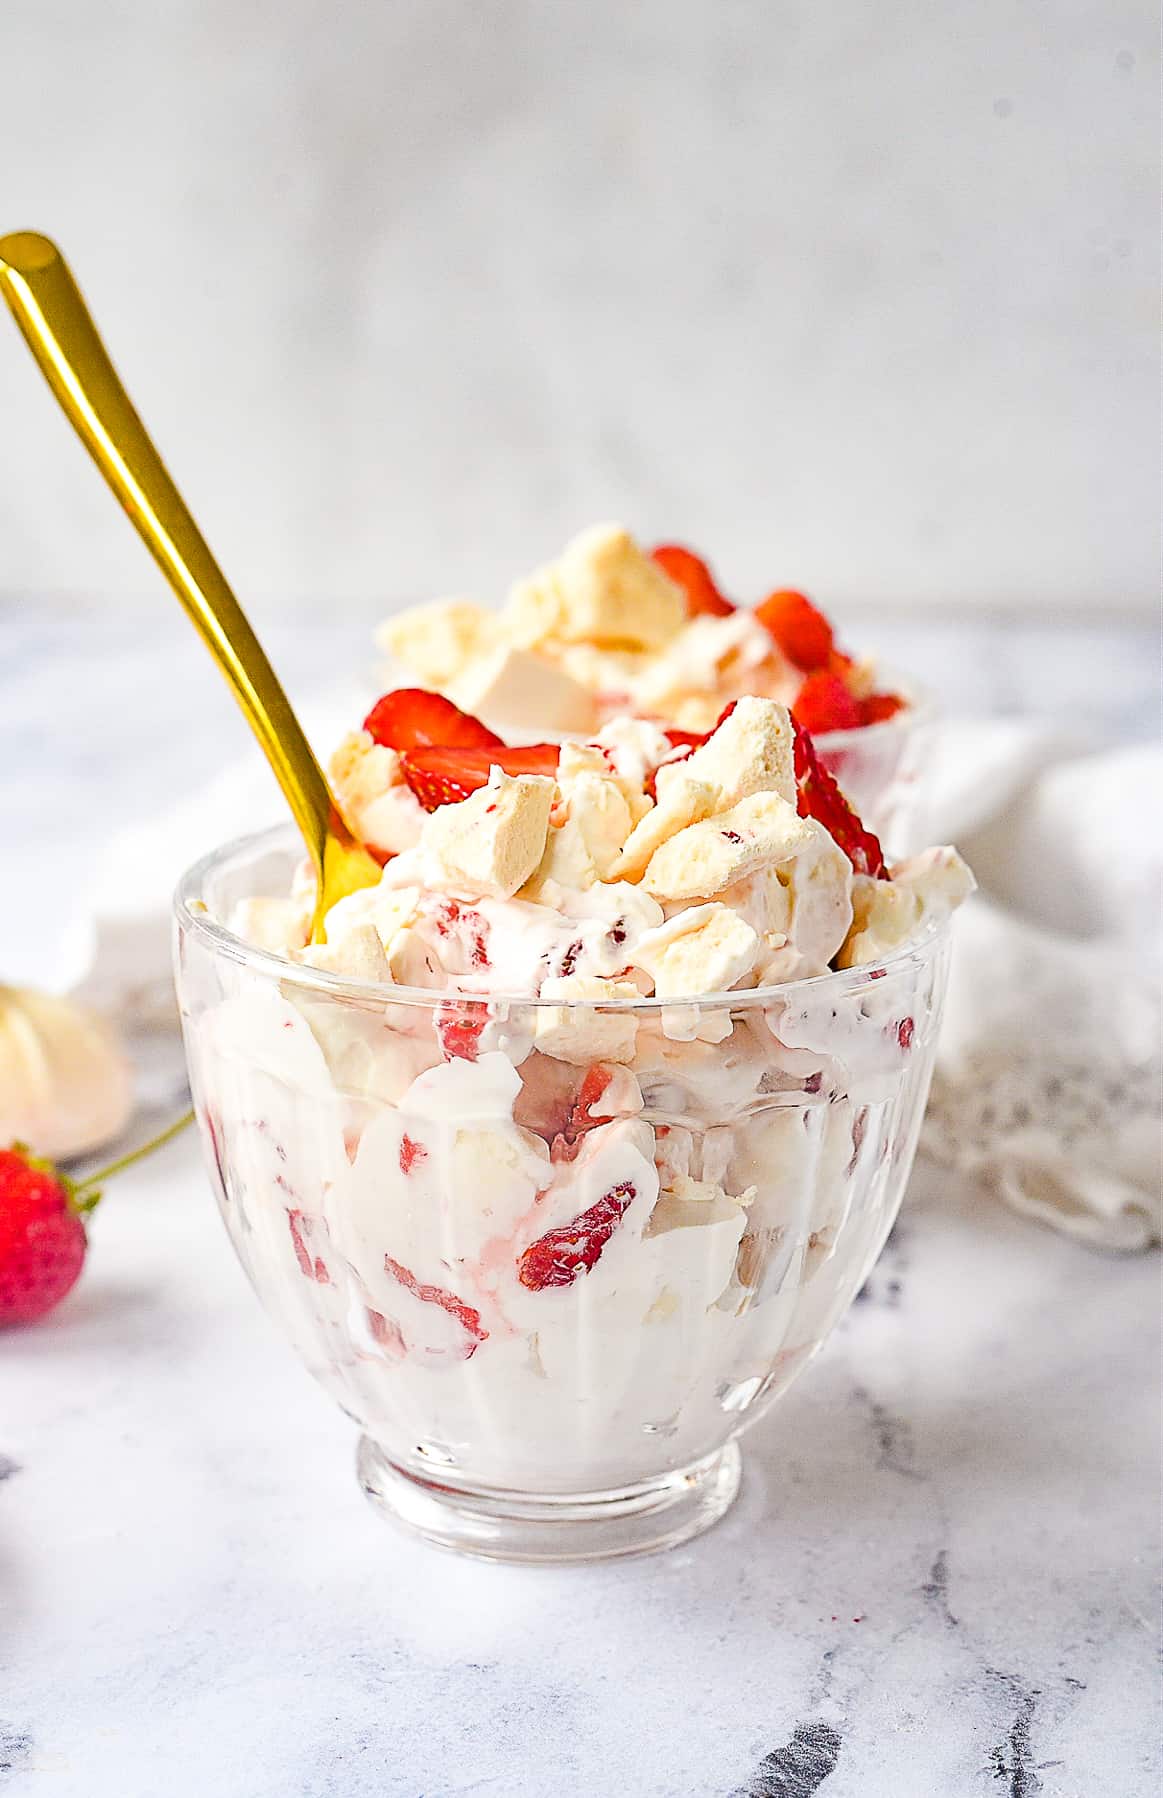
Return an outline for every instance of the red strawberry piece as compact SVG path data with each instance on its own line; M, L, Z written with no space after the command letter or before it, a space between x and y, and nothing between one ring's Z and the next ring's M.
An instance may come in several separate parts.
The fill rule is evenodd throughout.
M804 594L793 590L779 590L772 593L755 608L755 615L775 640L786 657L796 666L806 671L827 668L833 649L833 630L827 619Z
M488 1332L482 1325L479 1312L443 1288L418 1281L411 1272L386 1254L384 1260L385 1271L422 1302L436 1305L455 1318L471 1339L464 1358L470 1358L480 1343L488 1339Z
M330 1284L330 1275L322 1257L312 1255L307 1239L313 1229L313 1220L300 1209L287 1208L287 1215L295 1254L302 1274L320 1284Z
M572 1140L587 1130L609 1121L608 1117L594 1115L593 1108L603 1096L611 1083L612 1076L608 1067L597 1062L587 1069L578 1095L566 1124L564 1133Z
M503 740L472 715L465 713L442 695L420 688L404 688L391 691L380 698L364 720L364 727L380 745L401 751L431 746L481 747L500 746Z
M569 1223L549 1231L525 1249L518 1261L518 1278L527 1289L537 1291L550 1287L568 1286L594 1266L637 1193L633 1183L625 1182L613 1188L593 1205Z
M522 1127L531 1130L552 1146L556 1143L575 1144L584 1132L609 1119L592 1115L592 1108L610 1085L612 1074L602 1063L592 1064L581 1077L577 1067L535 1052L527 1057L521 1068L522 1087L514 1105L514 1121Z
M830 774L819 764L810 736L798 721L793 717L795 766L799 815L812 817L825 828L848 857L856 872L887 879L887 872L881 844L874 834L866 830Z
M683 748L691 751L702 746L707 741L708 733L703 733L667 728L663 733L673 749Z
M652 558L674 582L683 588L686 594L688 615L709 614L719 616L729 616L736 608L718 589L707 563L691 551L679 545L667 544L655 547L651 552Z
M460 1059L475 1062L479 1054L480 1039L486 1018L465 1007L447 1003L438 1008L435 1023L436 1032L445 1060Z
M376 1343L398 1356L403 1356L406 1352L406 1346L401 1332L396 1324L371 1307L366 1307L366 1316L370 1332Z
M426 1147L403 1133L399 1153L399 1165L403 1174L408 1175L416 1164L427 1159L428 1152Z
M460 802L487 783L491 767L495 765L511 776L526 774L554 776L558 767L559 745L539 744L515 748L501 746L495 750L435 746L406 751L401 756L402 771L407 782L425 809L432 811L445 804Z
M874 693L865 697L860 703L862 725L871 725L888 720L904 709L905 701L898 695L890 693Z
M814 735L821 735L831 731L855 728L865 722L860 702L854 697L843 680L831 672L819 671L808 675L794 703L793 714L805 730Z
M74 1286L83 1266L87 1244L81 1213L90 1207L90 1201L80 1197L78 1189L47 1162L31 1157L19 1146L0 1151L0 1326L34 1322L56 1306Z
M912 1016L903 1019L898 1026L897 1033L898 1042L902 1050L907 1051L911 1046L915 1032L915 1025Z

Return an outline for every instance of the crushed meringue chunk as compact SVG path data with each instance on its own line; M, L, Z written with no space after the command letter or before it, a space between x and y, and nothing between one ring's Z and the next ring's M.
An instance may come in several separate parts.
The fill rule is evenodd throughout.
M253 943L362 982L536 998L689 998L813 976L878 960L954 909L972 888L972 877L953 848L936 848L880 873L862 872L843 845L801 805L795 769L796 728L782 703L752 696L741 699L703 740L678 746L648 721L612 719L593 740L546 747L553 774L505 772L505 746L420 751L445 758L436 773L452 793L477 780L466 796L433 806L409 786L410 757L357 732L344 740L331 767L357 829L394 808L381 884L340 901L325 917L326 943L307 947L311 895L302 881L295 896L252 896L235 913L234 928ZM656 570L643 595L628 574L623 592L635 633L649 632L660 615ZM569 1034L547 1015L543 1031Z

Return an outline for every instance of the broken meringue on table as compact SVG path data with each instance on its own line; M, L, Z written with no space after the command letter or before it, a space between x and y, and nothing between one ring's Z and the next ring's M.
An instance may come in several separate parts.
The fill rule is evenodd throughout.
M892 1223L911 1161L932 1065L951 914L973 885L955 850L942 849L890 868L782 703L744 696L709 733L670 733L645 720L611 719L589 741L508 746L479 721L420 692L386 694L331 766L340 799L385 862L382 880L330 909L324 944L308 945L313 893L270 837L234 846L193 870L180 897L178 978L191 1076L223 1213L251 1279L312 1370L361 1424L364 1487L387 1509L433 1539L474 1551L537 1559L627 1552L693 1535L727 1508L739 1479L734 1437L788 1385L858 1290Z
M118 1137L128 1122L133 1108L133 1079L130 1065L112 1026L100 1015L68 998L30 989L0 985L0 1147L19 1142L49 1160L66 1160L95 1150Z

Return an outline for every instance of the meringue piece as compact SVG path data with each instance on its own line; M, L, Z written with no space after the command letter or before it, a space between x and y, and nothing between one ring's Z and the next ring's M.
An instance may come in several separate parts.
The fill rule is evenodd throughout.
M686 614L685 594L619 525L609 524L594 526L571 540L558 560L513 588L502 620L514 641L526 649L554 641L565 644L625 645L646 651L661 648L682 628Z
M593 1001L635 999L642 997L632 983L586 975L572 975L544 980L540 997L565 1001L560 1007L538 1008L535 1019L535 1044L539 1051L576 1065L587 1065L596 1061L629 1062L634 1056L638 1022L632 1011L603 1013L591 1008Z
M761 942L754 928L728 906L715 902L682 910L638 941L634 962L653 977L656 998L669 998L724 992L752 969Z
M594 701L588 689L544 659L512 646L498 648L451 683L448 694L458 706L480 719L511 741L529 740L550 733L589 730L594 722Z
M836 959L838 968L851 968L877 961L907 940L918 928L922 907L918 895L909 888L858 874L852 881L853 923Z
M916 933L922 922L946 918L975 888L974 878L960 855L951 847L936 847L893 867L891 880L880 880L867 876L854 876L852 894L853 922L835 963L842 968L861 966L881 959Z
M644 1240L650 1240L675 1230L694 1228L702 1230L719 1223L734 1227L718 1285L724 1285L734 1263L734 1256L746 1222L746 1211L755 1199L757 1189L753 1185L737 1197L731 1196L719 1184L680 1177L672 1186L661 1190L644 1233Z
M286 898L254 896L241 899L231 912L230 925L232 932L254 947L276 954L284 954L304 947L308 942L313 911L313 888L310 898L293 896Z
M97 1014L68 999L31 990L0 986L0 1144L24 1143L37 1154L58 1160L89 1152L121 1134L133 1110L132 1071L111 1025Z
M814 841L812 821L799 818L795 808L776 793L756 792L728 810L681 830L655 852L643 875L643 885L660 900L708 898L762 866L789 860Z
M418 841L426 814L404 779L399 755L392 748L378 744L365 729L345 735L329 761L330 780L345 816L362 841L384 852L395 853L411 847Z
M620 858L625 843L635 828L631 808L617 781L609 776L585 772L578 774L564 786L571 823L576 827L601 880L617 878L613 871Z
M640 790L650 773L674 753L673 746L661 727L646 720L628 717L618 717L607 722L599 732L595 740L618 776Z
M374 924L363 923L336 936L328 921L328 939L325 943L308 946L301 951L299 959L306 964L362 983L381 984L392 979L391 967Z
M426 862L439 870L441 882L483 896L510 898L526 883L544 854L555 787L553 780L537 776L510 777L494 766L488 784L459 803L442 806L427 817L421 837L421 851Z
M976 881L969 867L954 847L946 845L930 848L892 867L891 874L893 883L915 892L921 901L923 913L926 917L949 914L976 890Z
M681 726L694 729L712 729L734 684L738 680L736 691L746 691L754 685L746 677L773 660L773 638L749 609L740 608L728 616L701 615L689 620L660 655L651 659L635 686L635 702L656 715L674 718L680 708L696 700L711 711L705 722ZM802 681L802 675L789 669L792 698ZM771 692L765 682L762 691Z
M377 631L377 643L427 684L439 688L456 678L475 657L487 653L499 638L497 616L475 602L464 599L450 599L435 604L413 607L386 620Z
M660 796L683 775L707 783L715 790L715 811L725 810L759 790L776 793L790 804L795 805L794 738L790 714L785 707L769 699L746 697L737 701L732 711L705 742L683 762L660 767L655 781Z
M665 792L660 792L657 802L636 824L611 868L610 878L636 880L641 878L655 854L663 845L689 826L710 816L716 809L714 788L704 782L691 778L681 763Z
M550 826L542 859L527 883L521 890L521 898L555 904L557 889L588 890L598 883L598 871L580 827L568 817Z
M850 931L853 913L853 872L848 858L822 826L808 818L812 840L790 863L763 871L755 878L764 884L768 923L763 931L766 955L761 959L757 975L761 984L811 977L825 973Z

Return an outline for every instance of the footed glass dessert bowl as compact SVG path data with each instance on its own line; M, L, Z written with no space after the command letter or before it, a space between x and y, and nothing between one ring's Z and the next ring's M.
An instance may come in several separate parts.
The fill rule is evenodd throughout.
M727 1511L740 1484L739 1436L772 1406L812 1357L862 1285L890 1230L909 1174L930 1079L948 959L949 923L939 921L874 963L773 986L676 999L512 999L363 983L246 943L224 925L245 901L289 886L299 851L290 828L239 841L198 862L177 892L176 970L191 1083L212 1182L230 1237L257 1294L309 1369L360 1427L359 1480L376 1506L429 1540L476 1555L516 1561L577 1561L662 1548L696 1535Z

